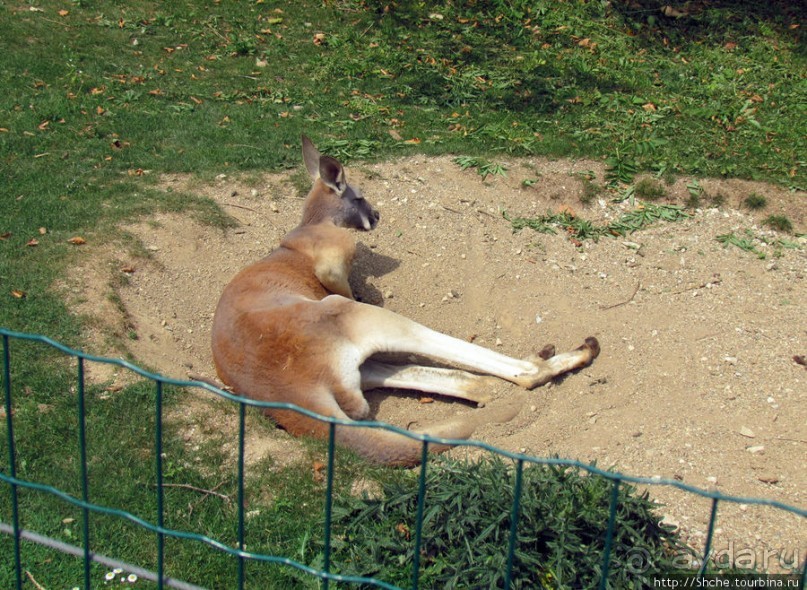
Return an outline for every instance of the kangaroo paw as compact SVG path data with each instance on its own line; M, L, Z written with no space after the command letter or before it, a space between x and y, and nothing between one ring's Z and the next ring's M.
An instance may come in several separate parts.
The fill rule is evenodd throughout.
M548 344L542 348L542 350L538 354L538 358L543 360L547 360L556 354L556 349L554 344Z
M588 349L590 352L592 360L598 356L600 352L600 346L598 340L594 337L587 337L584 344L580 346L577 350L583 350Z

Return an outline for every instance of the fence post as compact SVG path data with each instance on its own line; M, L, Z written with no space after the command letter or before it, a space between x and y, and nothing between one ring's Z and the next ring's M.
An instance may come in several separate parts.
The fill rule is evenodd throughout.
M164 499L163 476L163 443L162 426L163 382L155 379L156 387L155 414L156 419L155 428L156 463L156 492L157 514L157 525L158 529L157 538L157 585L160 590L164 589L164 535L162 531L164 526Z
M429 441L425 438L423 442L421 458L421 466L419 478L419 488L416 518L416 525L414 551L413 562L412 589L417 590L419 584L420 554L422 539L423 516L424 512L426 489L426 477L429 458L428 453L428 447Z
M610 511L606 535L601 579L600 582L600 590L605 590L607 587L607 581L609 570L616 516L618 504L619 487L622 481L618 478L614 480L611 497L610 506Z
M87 463L86 436L86 412L84 359L80 355L77 359L78 377L77 401L78 407L78 430L80 461L80 474L82 494L82 499L85 504L82 508L82 521L84 552L84 586L86 590L90 590L91 586L90 575L90 566L91 562L90 545L89 510L86 506L89 502L89 489Z
M13 425L10 361L9 338L8 334L3 334L3 348L5 395L5 406L7 426L8 451L9 459L9 473L12 479L16 479L16 455ZM10 483L10 490L12 513L13 542L16 579L16 590L22 590L22 572L20 546L20 533L18 503L18 492L16 484Z
M698 573L698 579L700 580L702 575L705 575L710 557L718 506L719 501L717 497L712 498L712 505L711 509L707 535L704 551L703 561Z
M326 477L325 520L325 540L323 570L326 575L330 575L331 535L333 492L333 478L335 447L335 434L336 424L332 422L329 423L328 447L327 472ZM324 590L328 590L330 578L326 577L323 580L323 586Z
M517 540L517 531L520 509L520 502L521 498L524 461L518 458L515 477L513 506L511 513L511 522L508 549L505 581L504 590L509 590L511 584L513 563Z
M239 551L244 551L245 547L244 504L244 479L245 475L244 471L245 441L245 418L246 406L243 402L239 402L239 432L237 497L238 509L238 523L237 527L238 547ZM239 555L237 566L237 586L239 590L243 590L244 580L245 561L243 556Z

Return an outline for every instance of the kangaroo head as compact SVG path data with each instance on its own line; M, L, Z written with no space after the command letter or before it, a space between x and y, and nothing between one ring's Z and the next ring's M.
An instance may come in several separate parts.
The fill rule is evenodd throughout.
M314 186L310 192L304 208L303 223L316 223L328 220L341 227L370 231L375 228L381 215L364 198L359 189L347 183L343 166L333 157L321 155L310 139L303 135L302 139L304 163L314 182Z

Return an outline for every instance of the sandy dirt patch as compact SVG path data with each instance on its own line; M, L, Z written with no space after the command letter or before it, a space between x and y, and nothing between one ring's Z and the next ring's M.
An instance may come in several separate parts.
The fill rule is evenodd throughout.
M386 307L436 329L515 356L528 356L551 342L561 351L575 348L590 334L600 339L602 354L590 367L527 394L503 382L495 393L500 403L521 403L522 411L509 423L485 425L475 438L508 450L578 459L632 475L669 478L734 495L764 497L804 508L807 485L807 371L793 357L807 354L805 310L806 239L772 232L760 222L770 214L786 214L798 232L805 232L805 194L745 181L700 181L707 194L724 196L721 208L703 208L684 221L659 224L624 238L605 238L577 246L562 232L548 236L527 229L515 234L500 212L533 217L570 206L579 216L601 223L618 218L629 205L611 203L605 194L582 206L583 174L605 175L601 162L525 160L509 162L507 176L482 178L473 170L462 171L450 158L417 158L348 168L349 178L382 213L378 230L356 235L360 245L352 284L363 301ZM137 361L168 375L184 378L191 374L215 378L209 347L210 326L218 296L235 272L270 252L299 219L302 202L288 175L269 175L248 181L223 176L208 185L187 177L163 178L162 190L190 192L212 198L239 223L236 229L221 230L197 223L189 216L161 214L124 228L141 242L149 258L137 257L129 251L84 252L88 259L73 272L72 290L86 288L108 294L112 283L119 310L105 309L107 328L138 339L120 338ZM723 504L718 522L716 550L737 553L749 546L757 565L779 570L777 556L762 564L766 550L789 562L807 551L805 520L764 506ZM421 402L416 394L368 393L375 418L402 426L421 425L479 409L452 401ZM669 520L679 524L692 544L702 545L711 503L663 486L651 490ZM254 452L294 458L299 444L283 432L261 428ZM746 230L764 239L755 243L765 258L716 242L716 236L733 232L744 237ZM767 197L768 207L759 214L739 206L752 191ZM685 202L689 178L665 187L668 202ZM783 237L798 248L777 248L772 242ZM94 295L83 293L85 314ZM109 281L126 269L126 281ZM525 189L523 179L538 180Z

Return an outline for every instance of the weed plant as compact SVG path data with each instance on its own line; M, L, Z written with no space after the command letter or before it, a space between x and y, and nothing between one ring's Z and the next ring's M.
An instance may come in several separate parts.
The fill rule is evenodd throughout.
M436 460L429 466L422 532L420 588L502 588L507 567L514 488L514 468L500 458L475 462ZM512 588L593 588L599 584L613 483L601 477L583 477L578 471L560 466L525 467L512 572ZM385 484L380 498L345 498L333 512L340 541L333 546L341 574L375 576L405 588L411 585L418 493L415 477L399 477ZM677 536L657 523L661 520L647 494L626 485L621 488L615 523L609 582L614 589L639 587L653 575L679 570L689 553ZM631 564L632 556L643 555L643 563Z
M763 196L756 193L753 193L744 199L743 203L748 209L755 210L759 210L764 209L767 205L767 199Z
M635 183L635 197L648 201L655 201L665 196L665 192L663 187L660 182L652 178L643 178Z
M770 215L762 222L766 225L775 230L786 233L793 233L793 224L787 216L783 215Z

